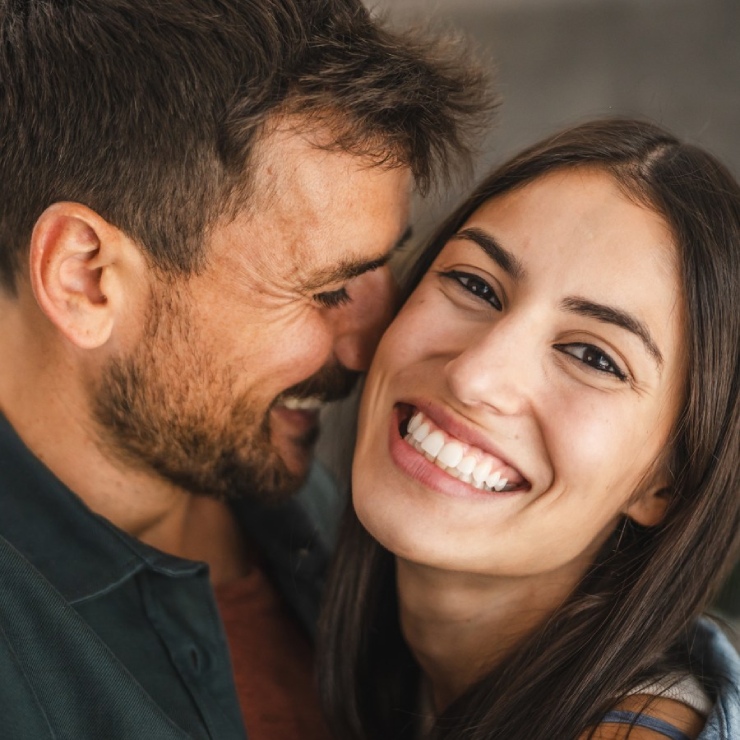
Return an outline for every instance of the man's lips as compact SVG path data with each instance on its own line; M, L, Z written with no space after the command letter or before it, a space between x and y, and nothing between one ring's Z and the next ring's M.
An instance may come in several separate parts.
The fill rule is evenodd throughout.
M302 397L291 397L289 396L284 398L276 404L290 410L319 411L322 409L325 404L324 400L316 396Z
M305 446L313 444L318 436L319 416L321 410L328 403L346 398L353 391L360 373L347 370L337 364L324 368L313 376L285 390L274 400L270 410L272 432L295 438Z
M319 426L319 409L311 409L289 408L283 405L276 405L271 408L272 426L274 432L285 433L291 436L302 437L314 431Z

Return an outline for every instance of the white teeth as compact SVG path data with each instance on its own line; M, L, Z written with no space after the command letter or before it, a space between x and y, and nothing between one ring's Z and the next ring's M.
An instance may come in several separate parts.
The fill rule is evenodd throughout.
M497 471L492 474L488 476L485 482L487 486L491 489L495 489L495 488L498 483L500 479L500 473Z
M280 405L289 410L319 410L324 406L324 402L322 400L315 397L301 398L288 397L280 401Z
M413 431L412 435L412 439L417 442L421 442L429 435L431 431L431 427L428 423L424 422Z
M463 458L456 466L459 471L463 475L470 477L478 461L476 457L470 455Z
M421 413L417 413L408 421L407 432L412 433L422 424L423 420L423 416Z
M432 425L426 421L422 412L417 412L408 420L406 439L409 443L451 476L469 484L479 490L502 492L506 487L509 479L502 477L500 471L492 471L494 460L487 456L480 458L472 454L465 455L465 445L454 440L447 441L445 434L437 429L432 430ZM306 408L306 403L317 399L286 399L293 402L292 408Z
M463 446L459 443L454 441L445 443L437 457L437 461L445 465L450 468L456 468L463 459Z
M485 458L477 464L472 473L473 480L477 483L484 484L492 468L493 462L490 458Z
M506 486L508 482L508 478L502 477L499 471L498 471L486 478L486 485L490 490L494 490L498 492L503 491Z
M433 458L437 457L445 444L445 439L444 435L441 431L436 430L424 438L424 439L421 443L421 449Z

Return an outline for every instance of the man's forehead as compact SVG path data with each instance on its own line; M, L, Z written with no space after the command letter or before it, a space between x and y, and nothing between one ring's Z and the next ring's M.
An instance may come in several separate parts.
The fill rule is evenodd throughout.
M369 188L394 178L385 177L390 172L401 173L406 197L410 196L413 180L410 170L404 166L395 167L379 163L376 158L357 154L338 148L335 143L336 131L328 125L320 126L301 116L283 116L276 119L255 148L251 160L253 170L251 200L254 210L271 209L281 201L290 208L311 207L317 211L338 199L343 201L367 199Z

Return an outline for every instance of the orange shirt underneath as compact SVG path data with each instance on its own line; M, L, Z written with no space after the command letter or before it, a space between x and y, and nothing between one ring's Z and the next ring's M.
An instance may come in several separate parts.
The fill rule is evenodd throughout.
M329 735L321 716L313 675L313 651L308 639L299 628L294 619L261 569L255 567L245 576L214 590L230 647L237 691L244 720L250 740L327 740Z

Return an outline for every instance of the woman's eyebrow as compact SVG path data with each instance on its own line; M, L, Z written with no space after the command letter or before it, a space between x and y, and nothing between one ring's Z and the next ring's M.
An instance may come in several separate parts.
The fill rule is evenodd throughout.
M454 234L452 238L472 241L476 244L509 275L516 280L522 279L526 275L523 265L516 256L501 246L499 242L491 235L479 228L475 227L471 227L462 230Z
M656 343L652 337L646 325L634 316L623 310L610 306L596 303L580 298L567 298L561 304L566 311L596 319L602 322L613 324L625 329L640 338L660 369L664 362L663 357Z

